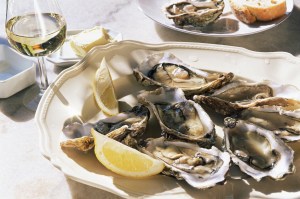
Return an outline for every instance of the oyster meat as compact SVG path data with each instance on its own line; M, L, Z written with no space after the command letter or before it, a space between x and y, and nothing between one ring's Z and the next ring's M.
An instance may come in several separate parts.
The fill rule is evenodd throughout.
M172 54L168 53L161 53L157 54L153 54L149 56L138 66L134 67L133 72L138 82L145 86L155 85L160 86L175 88L181 88L186 95L202 94L221 87L231 81L234 75L231 73L223 74L225 73L209 72L194 68L185 64L180 60Z
M250 83L243 81L239 80L235 80L219 89L217 89L212 93L208 96L201 95L197 95L193 96L193 100L199 104L207 106L211 108L218 113L226 116L230 116L238 114L241 111L249 107L254 106L261 100L275 96L272 88L268 84L260 83Z
M200 27L205 26L215 21L222 13L224 8L224 4L223 0L185 0L174 3L172 3L168 5L164 8L164 12L169 19L172 19L177 26L183 26L187 25L198 26Z
M94 147L94 142L93 138L90 133L91 128L93 128L98 132L118 141L123 143L128 146L135 147L137 143L137 139L142 136L146 129L147 123L149 119L150 113L147 107L140 105L134 107L130 110L108 118L103 119L93 124L79 124L78 122L67 125L63 130L64 134L70 137L70 135L75 135L78 137L71 139L61 142L61 147L75 148L81 151L88 151ZM80 135L85 135L81 137Z
M263 106L259 107L252 107L244 110L239 114L238 118L245 121L250 122L265 129L272 131L276 135L285 141L296 141L300 140L300 113L299 109L295 111L293 109L292 111L288 110L284 110L280 107L274 106Z
M215 111L224 115L238 118L238 119L253 123L261 127L269 130L273 132L278 136L286 141L295 141L300 140L300 93L298 89L291 85L278 85L268 81L263 81L265 82L252 84L249 83L233 82L216 91L210 96L196 95L193 97L194 101L204 106L207 106L211 108Z
M233 81L219 89L216 90L208 96L194 96L193 99L198 103L205 105L214 109L215 111L228 116L236 114L240 111L250 107L265 106L276 106L278 110L279 108L293 110L299 109L299 105L295 106L296 104L300 104L300 90L294 86L290 85L281 85L274 83L270 81L264 81L260 83L250 83L243 81Z
M281 140L275 136L273 132L244 121L236 121L232 118L225 118L225 125L227 126L224 130L224 136L225 148L230 154L233 162L244 172L258 181L267 176L277 180L283 179L286 175L294 172L295 168L293 164L294 151Z
M204 111L200 105L190 100L186 99L182 90L180 89L165 88L161 87L154 91L144 92L138 96L140 103L147 105L154 113L158 120L162 129L162 133L169 136L187 140L189 141L196 142L203 145L210 145L214 142L215 136L215 132L214 125L208 114Z
M166 166L163 174L175 177L180 180L184 179L187 183L196 188L200 189L204 189L209 188L217 184L221 184L225 182L225 176L229 168L230 160L230 155L226 152L222 152L214 146L210 149L202 148L195 144L185 142L176 140L168 141L163 137L159 137L161 138L151 139L151 138L146 140L143 147L140 147L139 150L155 158L163 161Z

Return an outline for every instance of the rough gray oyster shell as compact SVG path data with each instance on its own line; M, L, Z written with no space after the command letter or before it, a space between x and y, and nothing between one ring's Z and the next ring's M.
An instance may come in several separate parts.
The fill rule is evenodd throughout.
M258 181L259 181L263 178L268 176L276 180L281 180L288 174L294 173L295 169L293 163L294 151L281 140L275 136L273 132L262 128L250 123L240 120L236 122L231 118L226 118L225 124L230 127L224 128L224 135L225 149L230 153L232 161L244 172Z
M184 91L185 95L203 94L213 90L221 87L231 81L234 76L233 73L221 73L205 71L198 69L192 67L184 63L172 54L168 53L159 53L157 54L153 54L149 56L139 65L133 68L133 72L138 82L145 86L149 86L153 85L174 88L180 88Z
M296 87L289 85L277 85L266 80L265 82L252 84L231 83L216 91L210 96L202 96L198 95L193 97L194 101L204 106L207 106L211 108L216 112L220 113L226 116L236 117L238 119L253 123L261 127L269 130L273 132L278 136L286 141L295 141L300 140L300 92Z
M214 142L215 136L215 132L214 125L208 114L204 111L200 105L191 100L187 100L184 95L183 91L180 89L165 88L161 87L153 91L146 92L141 93L138 97L140 103L147 105L153 112L158 120L162 130L162 133L169 136L193 142L198 142L201 146L210 145Z
M174 3L172 3L164 7L163 11L169 19L172 19L177 26L184 26L188 25L197 26L195 27L200 26L200 27L205 26L215 21L222 13L224 8L224 4L223 0L185 0Z
M200 189L204 189L209 188L217 184L221 184L225 183L225 176L229 168L230 161L230 157L227 152L223 152L218 149L214 146L210 149L201 148L196 144L189 143L177 140L168 141L163 137L153 139L147 139L145 142L144 147L139 148L140 151L149 155L156 159L162 160L166 166L162 173L166 175L173 176L180 180L185 180L189 184L194 187Z
M89 123L81 124L77 122L67 125L63 130L64 134L68 137L73 138L68 140L61 142L61 147L75 148L81 151L88 151L94 147L94 140L90 133L91 128L93 128L98 132L131 147L135 147L137 143L137 139L141 137L145 131L150 114L148 108L142 105L134 107L130 110L111 117L100 120L93 124Z

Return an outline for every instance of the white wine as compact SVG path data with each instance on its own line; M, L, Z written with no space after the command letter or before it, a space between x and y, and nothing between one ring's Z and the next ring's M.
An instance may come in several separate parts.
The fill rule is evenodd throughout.
M60 15L51 13L44 13L40 14L31 14L23 16L18 16L11 19L6 23L6 31L8 38L9 43L18 51L23 54L29 56L35 57L48 55L52 53L60 47L64 42L66 35L66 24L64 19Z

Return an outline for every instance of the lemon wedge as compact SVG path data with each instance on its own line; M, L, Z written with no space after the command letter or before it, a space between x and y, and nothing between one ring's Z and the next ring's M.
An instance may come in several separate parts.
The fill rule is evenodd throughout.
M120 175L133 178L143 178L158 174L162 171L164 167L164 163L138 151L112 139L105 136L99 133L92 128L91 133L94 138L95 146L94 151L97 158L106 168Z
M107 62L106 61L104 57L98 69L97 69L94 80L93 85L93 93L97 104L101 110L105 113L109 115L116 115L119 113L118 108L118 102L115 93L111 76L109 71Z

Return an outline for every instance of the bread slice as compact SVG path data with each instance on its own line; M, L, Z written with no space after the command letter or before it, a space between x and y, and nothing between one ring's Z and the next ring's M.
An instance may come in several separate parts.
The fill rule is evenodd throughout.
M286 12L286 0L229 0L232 11L237 18L241 21L248 24L254 23L256 21L270 21L279 17L283 16Z

